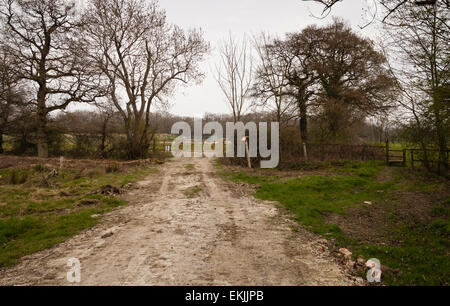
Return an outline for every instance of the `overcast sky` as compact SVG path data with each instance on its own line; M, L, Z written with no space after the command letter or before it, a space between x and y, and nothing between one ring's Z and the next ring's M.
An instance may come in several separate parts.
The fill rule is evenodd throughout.
M204 33L205 39L210 42L212 50L206 61L201 65L206 76L201 85L194 85L179 88L174 96L169 99L171 106L168 110L172 113L185 116L196 116L201 117L205 112L214 113L230 113L222 93L214 78L216 64L220 62L220 58L217 48L219 42L228 37L229 33L239 38L246 34L250 36L258 34L262 31L282 36L286 33L299 31L311 24L325 25L332 21L333 16L340 17L347 21L360 35L375 39L377 35L376 25L374 24L362 30L358 26L363 24L367 2L374 3L369 0L346 0L341 3L337 3L333 8L332 13L322 20L313 16L320 16L323 8L320 4L308 1L295 0L159 0L160 7L166 11L168 21L176 24L185 29L194 28L201 28Z
M263 31L283 36L287 32L299 31L310 24L326 24L332 22L332 16L340 16L350 23L354 29L363 35L374 38L376 35L375 26L371 26L362 30L357 26L364 23L364 9L367 5L365 0L347 0L342 3L338 3L329 16L323 20L315 18L310 14L320 15L322 7L315 3L298 0L193 0L160 0L160 7L166 10L168 21L176 24L185 29L192 28L202 28L206 38L211 44L212 50L211 54L202 66L206 76L202 84L179 89L178 93L170 99L172 106L169 111L177 115L193 116L202 116L205 112L218 113L224 113L229 112L222 93L215 80L213 75L216 63L220 60L217 48L218 43L230 33L240 38L245 33L250 34L257 34Z

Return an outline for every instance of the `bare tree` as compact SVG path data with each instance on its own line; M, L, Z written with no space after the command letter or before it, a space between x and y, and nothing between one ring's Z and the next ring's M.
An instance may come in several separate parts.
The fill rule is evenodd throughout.
M34 93L34 97L31 102L36 108L38 156L43 157L48 157L48 145L47 124L49 112L64 109L73 102L92 102L96 97L100 96L98 82L95 72L91 70L79 37L81 27L79 15L74 1L56 0L2 0L0 6L0 13L5 27L4 40L7 52L14 59L14 63L21 78L29 82Z
M386 52L396 54L396 58L392 62L391 71L396 78L397 84L401 92L397 100L407 112L408 117L413 119L419 143L424 153L425 165L428 169L432 169L428 156L428 146L439 149L439 164L448 169L447 153L448 137L450 130L450 46L450 27L449 22L450 12L444 3L436 1L434 6L418 7L411 3L405 5L394 13L385 25L386 37L391 37Z
M228 40L224 40L220 47L221 65L216 67L216 80L226 98L228 104L232 110L234 121L236 122L240 121L248 106L248 97L249 99L252 84L253 66L253 61L247 38L245 36L242 41L239 41L230 34Z
M253 37L253 45L256 51L258 58L258 62L255 71L255 80L252 89L252 96L256 97L255 106L260 106L274 113L276 117L275 119L282 124L286 123L297 116L295 101L292 97L286 94L288 90L288 80L286 71L280 68L283 64L278 57L272 46L275 39L264 33L262 33L258 36Z
M150 121L151 107L172 93L178 84L184 84L201 80L203 75L199 68L199 64L209 50L209 45L204 41L201 31L197 30L183 31L177 26L169 24L166 20L164 11L159 8L156 1L134 0L95 0L90 8L85 20L89 35L88 42L92 49L91 53L98 67L102 72L110 86L110 93L113 103L123 119L129 145L129 158L141 157L146 155L151 139Z
M392 15L398 11L407 7L410 9L414 6L417 7L422 7L433 6L437 4L441 5L445 9L450 9L450 0L371 0L375 7L372 18L372 22L374 20L378 11L382 11L382 20L383 22L387 21L390 17ZM331 9L338 3L343 1L341 0L301 0L304 1L315 2L320 4L323 6L322 17L326 17L331 11ZM381 10L377 6L377 4L381 6Z
M101 157L106 159L106 142L108 137L109 131L109 125L111 120L113 119L116 112L114 105L105 99L104 101L100 101L96 104L98 111L98 118L100 122L99 126L99 130L101 137L99 148L98 150Z
M288 85L282 95L292 98L295 102L297 108L296 112L299 121L300 135L300 139L303 145L305 158L307 156L306 149L306 143L308 140L308 113L311 100L315 93L316 87L317 76L313 68L311 60L312 59L311 52L312 43L307 36L300 33L289 33L284 40L276 39L269 48L278 62L277 68L281 74L285 76Z
M17 107L24 103L24 94L20 87L20 79L16 71L12 67L12 62L5 52L1 52L0 57L0 153L3 153L3 136L14 123L16 121L20 119L20 116Z

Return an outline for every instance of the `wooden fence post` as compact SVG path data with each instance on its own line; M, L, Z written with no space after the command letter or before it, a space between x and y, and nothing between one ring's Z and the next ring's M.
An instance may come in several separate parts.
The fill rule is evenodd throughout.
M406 154L407 156L406 151L407 153L406 149L403 149L403 167L406 167L406 157L407 159Z
M248 167L249 168L251 169L252 168L251 163L251 159L249 153L249 146L248 137L246 136L241 140L245 142L245 148L247 157Z
M308 156L306 144L307 143L303 142L303 148L304 158L307 163L308 161Z
M389 140L386 140L386 162L388 166L389 164Z
M222 145L223 157L227 156L226 155L226 141L224 137L222 140Z
M415 150L411 149L411 166L413 170L414 168L414 151Z

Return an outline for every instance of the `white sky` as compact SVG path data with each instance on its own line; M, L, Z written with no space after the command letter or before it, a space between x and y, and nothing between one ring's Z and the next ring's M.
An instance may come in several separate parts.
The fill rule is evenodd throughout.
M362 30L357 26L364 24L364 8L368 8L365 0L349 0L336 4L332 12L326 19L322 20L315 18L311 15L320 16L322 6L312 2L306 2L299 0L175 0L159 0L161 8L166 10L168 21L176 24L185 29L194 27L202 29L206 39L211 43L212 51L208 59L202 66L206 76L202 84L179 89L176 95L170 98L172 106L169 111L175 114L187 116L202 116L205 112L216 113L228 113L229 109L226 104L223 95L214 78L215 64L221 61L217 51L217 45L223 38L227 38L230 32L237 37L242 37L245 32L250 35L259 33L263 31L282 36L286 33L298 31L311 24L329 24L332 20L332 16L338 16L350 23L355 30L364 36L375 38L376 34L375 25L370 26Z
M167 110L174 114L192 117L202 117L205 112L214 113L229 113L230 110L225 101L223 94L214 77L215 69L220 60L217 48L220 41L227 38L230 33L237 38L241 38L245 33L249 36L265 32L283 37L284 33L300 31L310 24L326 25L332 21L333 16L340 17L350 24L355 31L364 36L376 39L377 33L375 23L361 30L359 26L365 24L365 10L373 0L346 0L335 5L331 13L324 19L320 19L313 16L320 16L323 8L320 4L308 1L295 0L159 0L160 7L166 11L168 21L176 24L184 29L195 28L201 28L205 38L211 45L211 53L202 65L202 69L206 76L201 85L191 85L187 87L179 87L175 95L169 98L171 107ZM73 104L68 110L90 108L87 106ZM81 2L86 0L77 0Z

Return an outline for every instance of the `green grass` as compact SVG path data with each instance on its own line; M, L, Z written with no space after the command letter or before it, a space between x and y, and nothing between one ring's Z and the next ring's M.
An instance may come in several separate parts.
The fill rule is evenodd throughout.
M360 255L367 259L378 258L382 264L402 271L394 275L385 275L384 279L387 284L394 285L441 285L450 283L450 261L448 257L449 248L450 224L448 220L450 201L434 207L432 212L438 218L428 223L417 220L408 223L398 219L395 214L389 215L390 240L403 242L396 245L377 245L358 240L345 234L338 225L326 223L324 217L331 213L345 215L351 207L364 207L364 201L394 205L396 192L405 191L413 191L428 194L445 191L449 184L441 181L420 180L419 184L411 179L414 174L405 169L393 169L394 176L384 179L378 179L384 167L383 163L371 162L350 162L340 167L329 166L329 176L305 176L297 178L284 178L266 175L249 175L243 172L221 172L222 177L233 181L259 185L255 196L264 200L277 201L294 213L298 222L313 232L335 240L337 246L350 248L356 257Z
M186 167L185 168L188 170L194 170L195 168L196 167L192 164L188 164L184 166Z
M199 196L199 194L204 190L199 186L195 186L188 188L182 192L188 198L194 198Z
M99 219L90 216L103 214L127 203L114 197L91 193L103 185L123 186L157 171L153 168L147 167L137 167L126 172L103 173L97 170L83 176L79 170L64 170L57 177L50 179L53 188L43 188L37 187L39 182L46 173L39 166L33 169L20 171L27 173L27 180L20 184L11 184L8 179L15 170L11 169L0 169L0 267L16 264L24 256L58 244L86 229L91 227L98 223Z
M347 241L348 240L337 226L326 224L323 219L324 213L345 213L346 209L353 207L362 206L364 201L372 201L386 197L394 188L391 184L383 182L370 183L374 176L381 167L377 162L363 167L355 163L335 171L342 173L354 175L332 176L309 176L291 179L281 179L277 177L251 176L241 172L232 174L228 173L222 174L234 181L240 181L261 186L256 192L256 196L261 199L279 202L295 213L298 221L313 232Z
M379 258L382 264L401 271L398 275L385 277L387 283L394 285L420 285L424 286L435 285L449 285L450 262L448 255L450 245L448 238L450 234L450 221L442 219L438 219L430 223L418 222L412 225L402 225L393 230L392 235L402 242L402 246L388 245L353 245L352 249L356 256L361 255L367 258Z

